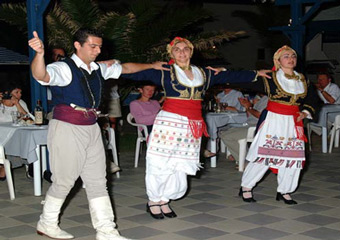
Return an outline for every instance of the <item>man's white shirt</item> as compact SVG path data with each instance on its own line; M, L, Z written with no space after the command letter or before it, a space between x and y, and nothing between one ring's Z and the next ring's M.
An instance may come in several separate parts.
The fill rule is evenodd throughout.
M47 65L46 69L50 77L50 81L48 83L41 81L37 79L37 80L41 85L60 86L66 86L70 84L72 80L72 73L70 67L64 62L58 61ZM86 65L76 54L72 54L71 58L75 63L77 67L82 68L90 74L95 70L99 70L97 69L100 68L102 76L105 80L111 78L118 79L121 74L122 70L122 66L117 61L109 67L103 63L99 63L99 66L94 62L90 62L90 71Z

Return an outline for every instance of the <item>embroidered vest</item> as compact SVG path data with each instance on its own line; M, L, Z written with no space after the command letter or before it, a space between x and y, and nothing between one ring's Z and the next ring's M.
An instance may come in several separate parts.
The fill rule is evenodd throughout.
M64 61L70 67L72 75L72 79L69 85L65 86L51 86L52 100L54 105L61 104L69 105L72 103L77 105L81 107L90 108L98 108L101 100L101 95L103 83L104 80L101 74L100 68L97 70L95 70L90 74L85 70L77 67L74 61L70 58L66 58Z

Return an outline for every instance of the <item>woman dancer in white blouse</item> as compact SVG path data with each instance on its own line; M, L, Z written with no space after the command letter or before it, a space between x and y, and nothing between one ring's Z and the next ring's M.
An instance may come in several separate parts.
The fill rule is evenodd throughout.
M256 90L265 92L269 98L267 109L262 112L257 128L257 133L246 158L249 162L250 161L243 175L239 194L245 202L255 202L252 191L255 186L262 178L269 168L277 175L278 186L277 191L276 200L282 200L287 204L298 204L289 195L297 189L300 172L304 165L305 161L305 143L306 139L303 130L303 124L302 120L305 118L312 118L315 113L316 104L315 97L316 92L303 75L294 71L297 63L297 54L293 49L287 46L284 46L277 50L273 57L274 65L272 79L263 78L254 84Z

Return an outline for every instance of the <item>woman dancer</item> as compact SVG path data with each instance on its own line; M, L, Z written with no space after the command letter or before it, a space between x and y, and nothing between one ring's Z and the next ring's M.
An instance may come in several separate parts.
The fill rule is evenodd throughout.
M253 188L262 178L270 167L277 176L278 186L276 200L283 200L285 204L298 204L291 198L290 194L296 190L298 183L300 172L304 165L305 161L305 143L306 139L303 130L303 119L307 117L311 119L315 113L316 105L315 96L317 96L314 88L305 78L302 74L294 71L297 63L297 54L293 49L287 46L284 46L277 50L273 57L274 65L272 79L263 78L263 81L258 81L254 84L253 89L263 91L268 95L269 99L267 107L262 113L257 126L257 133L247 155L246 159L250 161L243 174L241 186L239 194L245 202L255 202L252 192Z
M135 80L150 80L163 87L165 94L165 99L162 110L158 114L155 120L149 141L146 158L146 189L149 200L147 204L147 210L154 219L163 219L164 216L172 218L177 216L173 210L169 207L169 201L181 198L187 192L187 175L195 175L200 166L199 161L201 138L202 134L207 135L206 126L203 120L201 110L202 108L201 103L205 93L208 88L215 84L221 84L229 82L250 82L256 79L258 75L267 76L264 71L245 71L239 72L227 71L223 71L216 75L209 69L203 69L190 64L190 60L192 56L194 48L193 44L185 38L176 37L171 43L167 45L167 51L171 59L168 66L170 71L143 71L138 74L122 75Z

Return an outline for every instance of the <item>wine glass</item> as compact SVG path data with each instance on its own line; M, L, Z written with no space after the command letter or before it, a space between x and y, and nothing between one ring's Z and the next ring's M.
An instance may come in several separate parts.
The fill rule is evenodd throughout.
M228 103L224 102L223 104L222 102L222 108L224 112L228 106Z

